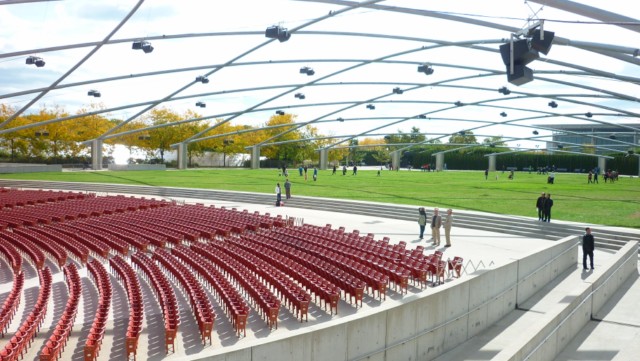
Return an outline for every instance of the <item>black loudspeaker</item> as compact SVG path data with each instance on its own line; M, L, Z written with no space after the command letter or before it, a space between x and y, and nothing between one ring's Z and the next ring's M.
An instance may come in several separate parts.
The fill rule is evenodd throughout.
M512 75L510 71L510 66L506 66L506 71L508 78L508 82L519 86L527 83L533 81L533 73L531 69L523 65L514 65L514 72Z
M551 47L554 36L554 32L547 31L543 31L544 39L541 39L541 32L538 28L532 32L531 43L531 47L536 50L546 55L547 55Z
M513 41L513 48L514 64L519 65L525 65L539 58L539 53L534 49L532 49L530 41L527 39L523 39L519 40ZM510 42L500 45L500 51L504 65L510 66L511 45Z
M279 31L279 27L274 25L275 26L268 27L265 32L265 36L268 38L276 39L278 36Z

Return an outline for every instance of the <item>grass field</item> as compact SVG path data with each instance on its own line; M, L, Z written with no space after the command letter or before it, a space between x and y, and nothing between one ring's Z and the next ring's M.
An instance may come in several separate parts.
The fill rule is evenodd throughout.
M640 228L640 179L625 177L614 183L605 183L601 178L599 184L588 184L586 175L557 173L555 185L547 184L545 175L531 174L524 172L516 173L514 180L507 180L507 173L492 172L485 181L483 172L462 171L426 172L402 170L398 172L385 170L379 178L374 170L359 170L357 176L351 176L351 169L344 177L339 170L338 175L331 175L331 170L319 171L318 182L311 181L311 173L307 182L297 174L297 169L290 169L293 195L314 196L446 208L461 209L536 217L535 202L541 192L550 192L554 203L551 219ZM13 179L131 184L138 185L183 187L273 193L276 182L285 182L275 169L250 170L246 169L202 169L204 170L126 172L88 171L53 173L1 174L0 178Z

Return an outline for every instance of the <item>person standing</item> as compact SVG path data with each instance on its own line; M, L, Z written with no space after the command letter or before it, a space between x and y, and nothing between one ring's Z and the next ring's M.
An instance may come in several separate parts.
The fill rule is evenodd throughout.
M420 207L418 210L419 212L418 223L420 228L420 232L419 239L423 239L425 227L426 227L427 219L427 215L424 207Z
M308 168L309 167L305 165L303 169L304 171L304 180L307 181Z
M593 182L595 183L599 183L598 180L598 176L600 171L599 167L597 167L594 169Z
M276 198L276 205L278 208L281 204L281 188L279 183L278 182L275 188Z
M544 203L543 208L543 221L548 222L550 222L551 216L551 209L554 203L552 199L550 197L550 193L547 193Z
M594 237L591 233L591 229L588 227L585 229L585 233L582 238L583 262L583 269L587 271L587 257L589 257L590 261L591 270L594 270L593 253L595 246L595 242Z
M447 216L443 223L445 232L445 238L446 242L445 247L451 247L450 234L451 229L453 221L452 209L448 209L447 212Z
M435 246L439 246L440 244L440 228L442 225L442 219L440 215L439 214L439 209L435 208L431 223L432 234L433 244Z
M314 167L313 172L313 180L316 181L317 181L318 171L317 167Z
M485 169L484 173L485 177L485 180L489 179L488 178L489 170L487 169Z
M337 166L334 164L333 166L332 175L335 175L337 170Z
M287 178L284 184L285 191L286 195L286 199L290 199L291 197L291 183L288 178Z
M544 203L546 198L545 196L545 192L542 192L541 196L537 198L536 205L536 206L538 213L539 221L543 221L544 217Z
M342 166L344 167L343 168L342 175L345 176L347 172L347 168L346 164Z
M354 164L353 170L353 174L351 175L357 175L357 165Z

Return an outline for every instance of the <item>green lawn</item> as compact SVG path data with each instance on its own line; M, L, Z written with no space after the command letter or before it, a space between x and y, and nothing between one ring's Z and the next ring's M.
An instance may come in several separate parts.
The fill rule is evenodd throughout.
M550 185L546 183L546 176L522 172L516 173L514 180L507 180L507 173L493 172L486 181L482 172L469 171L427 172L402 170L398 172L385 170L379 178L377 172L360 170L357 176L351 176L351 170L343 177L340 171L333 177L330 170L319 172L319 180L315 183L310 178L306 182L297 173L297 169L290 169L290 179L293 184L292 191L294 195L316 196L448 208L472 210L515 215L536 216L535 202L540 192L551 192L554 203L552 219L640 228L640 179L623 177L616 183L605 183L601 178L599 184L587 184L587 175L565 174L556 174L556 184ZM208 169L204 170L130 172L88 171L53 173L1 174L0 178L13 179L111 183L199 188L274 193L275 183L284 181L275 169L250 170L246 169Z

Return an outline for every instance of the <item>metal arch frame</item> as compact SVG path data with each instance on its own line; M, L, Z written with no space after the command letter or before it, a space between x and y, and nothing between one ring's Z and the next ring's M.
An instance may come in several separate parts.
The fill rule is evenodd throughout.
M86 113L79 116L84 116L91 115L92 113L92 112L90 113ZM465 22L469 22L467 18L463 18ZM137 131L141 131L147 129L152 129L150 128L145 128ZM576 86L576 84L571 83L567 83L570 84L572 86ZM481 47L471 46L473 48L479 48ZM110 132L114 131L116 129L111 129ZM495 49L492 49L490 50L495 52ZM611 124L616 126L619 124ZM421 39L421 41L426 41L423 39ZM200 119L200 120L205 118L197 118ZM589 121L595 121L590 119ZM117 133L121 135L123 134L121 133ZM315 1L318 2L323 2L321 1ZM361 102L360 104L364 103L365 102ZM364 6L366 5L358 4ZM610 77L608 73L607 75L609 77ZM194 120L196 119L192 120L190 121L196 121ZM372 3L376 3L374 2L369 2ZM339 2L335 2L333 3L337 3ZM347 2L343 2L341 3L345 3ZM104 137L105 139L108 137ZM574 45L575 47L575 44L571 44ZM456 20L459 21L461 20ZM536 95L539 96L541 95ZM385 10L387 10L386 8ZM449 20L451 20L450 18ZM302 33L301 31L300 33ZM602 91L601 89L600 91ZM161 100L160 102L162 102ZM261 109L260 111L262 111ZM209 116L208 118L210 118ZM36 126L35 124L34 126Z
M450 21L467 23L479 26L515 33L521 30L521 29L477 19L458 16L435 11L405 8L397 6L390 6L374 4L365 7L377 10L402 13L442 19ZM637 20L621 16L621 15L587 6L582 7L578 6L569 6L576 4L561 0L553 0L555 7L560 8L566 11L605 21L627 21L638 22ZM640 64L640 60L635 59L636 49L634 49L630 52L634 57L620 57L617 53L620 49L590 43L574 42L568 39L556 36L554 39L554 44L571 45L582 49L636 64ZM355 2L354 1L336 0L297 0L302 1L346 6ZM533 1L545 5L549 2L543 0ZM636 27L634 31L638 31Z
M64 74L60 77L51 85L30 101L20 109L10 116L7 119L0 123L0 129L6 125L20 115L34 104L45 95L53 88L60 83L84 63L104 45L105 45L112 36L132 17L145 0L139 0L130 11L112 31L87 54Z
M358 3L353 6L348 6L345 8L321 17L312 20L290 30L290 33L294 33L299 30L326 19L338 14L350 11L366 5L375 3L385 0L368 0L361 3ZM174 96L196 83L196 81L192 81L187 85L172 93L158 102L144 109L117 126L104 133L97 139L102 139L103 137L108 135L154 107L158 104L170 99ZM203 75L207 77L219 71L228 65L231 64L249 54L275 41L275 39L270 39L244 52L228 61L220 67L216 67ZM198 133L197 136L199 136L214 128L210 127L203 132ZM188 144L191 137L182 142ZM216 125L221 125L232 119L230 119Z

